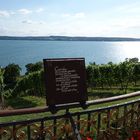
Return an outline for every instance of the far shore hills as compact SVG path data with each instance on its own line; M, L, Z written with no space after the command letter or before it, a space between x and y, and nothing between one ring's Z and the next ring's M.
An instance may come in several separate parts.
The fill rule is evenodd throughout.
M40 41L38 40L43 41L140 41L140 38L136 38L120 37L82 37L78 36L74 37L68 36L21 36L23 37L19 36L0 36L0 40L36 40Z

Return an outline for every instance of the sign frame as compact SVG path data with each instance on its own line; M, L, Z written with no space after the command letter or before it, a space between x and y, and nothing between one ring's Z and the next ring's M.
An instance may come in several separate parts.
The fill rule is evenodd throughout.
M87 100L88 99L87 94L86 77L85 60L84 58L55 58L51 59L43 59L45 76L46 97L46 101L48 106L53 106L61 104L66 104L78 102L81 104L84 104Z

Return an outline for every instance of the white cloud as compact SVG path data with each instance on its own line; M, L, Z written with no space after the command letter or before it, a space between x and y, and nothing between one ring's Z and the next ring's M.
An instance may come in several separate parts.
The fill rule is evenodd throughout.
M38 13L43 12L45 10L42 8L40 8L35 11Z
M0 27L0 35L3 35L1 36L6 35L8 34L8 29L4 27Z
M32 13L32 11L27 9L20 9L17 11L21 14L26 15Z
M124 17L116 19L112 21L113 24L112 25L117 27L120 28L129 28L133 27L131 28L138 26L140 26L140 17L134 17L136 16L131 17L131 16L128 18L122 18Z
M73 16L76 18L84 18L85 17L85 13L81 12L82 13L77 13Z
M34 21L29 19L27 20L23 20L22 23L25 24L32 24L40 26L38 25L42 24L42 25L47 23L43 21Z
M62 14L61 16L64 18L71 17L71 14Z
M44 9L42 8L40 8L36 10L31 10L23 8L24 9L20 9L17 11L21 14L25 15L33 13L37 12L35 13L40 13L44 11Z
M66 18L84 18L85 17L85 13L81 12L79 13L70 14L68 13L62 14L61 17Z
M31 24L34 22L31 20L23 20L22 23Z
M44 21L40 21L37 23L42 24L46 24L46 22Z
M9 12L4 10L5 11L0 11L0 16L3 17L9 17L10 15L10 13Z
M9 15L13 15L17 14L13 11L8 12L11 14Z
M132 14L136 13L136 14L140 13L140 8L139 10L140 5L140 2L134 3L135 2L131 3L119 6L120 7L116 7L116 10L123 13L130 13L128 14L132 13Z

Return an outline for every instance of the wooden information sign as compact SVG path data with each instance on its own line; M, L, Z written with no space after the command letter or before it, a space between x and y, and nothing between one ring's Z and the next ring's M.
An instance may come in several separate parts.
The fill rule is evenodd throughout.
M82 103L86 101L87 99L86 79L85 64L85 59L83 58L61 58L59 59L43 59L44 63L45 77L46 81L45 83L46 87L46 91L47 105L50 106L54 106L58 104L64 104L78 102Z

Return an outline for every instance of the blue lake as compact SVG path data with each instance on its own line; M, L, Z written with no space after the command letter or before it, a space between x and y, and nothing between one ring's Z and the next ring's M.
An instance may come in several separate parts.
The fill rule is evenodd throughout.
M87 65L90 62L95 62L98 64L102 64L107 63L111 61L115 63L118 63L125 60L125 58L129 58L138 57L140 60L140 42L106 42L86 41L36 41L16 40L0 40L0 66L4 67L5 66L11 63L19 64L22 69L22 73L24 73L26 69L25 70L25 65L29 63L34 63L38 61L42 61L45 58L57 58L78 57L84 57Z

